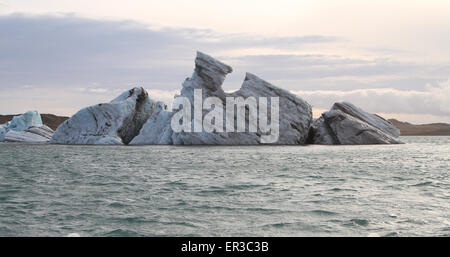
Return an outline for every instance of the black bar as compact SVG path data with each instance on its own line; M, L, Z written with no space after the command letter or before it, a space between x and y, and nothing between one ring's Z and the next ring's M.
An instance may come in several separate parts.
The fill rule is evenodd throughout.
M445 253L450 242L449 238L291 238L285 237L281 238L267 237L221 237L217 238L199 237L191 237L163 238L156 238L0 238L0 246L3 252L11 251L17 255L28 251L34 254L53 254L62 256L68 254L73 254L82 256L86 255L111 253L132 256L250 256L300 256L350 254L364 256L368 254L381 256L390 255L397 253L403 255L408 252L413 253L426 252L428 256L433 256L432 252Z

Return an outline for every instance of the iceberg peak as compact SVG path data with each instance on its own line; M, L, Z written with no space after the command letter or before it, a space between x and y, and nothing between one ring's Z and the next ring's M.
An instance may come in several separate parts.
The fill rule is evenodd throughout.
M25 130L32 126L41 126L43 125L41 117L38 111L34 110L30 110L21 115L15 116L13 118L8 124L7 122L9 130L21 131Z

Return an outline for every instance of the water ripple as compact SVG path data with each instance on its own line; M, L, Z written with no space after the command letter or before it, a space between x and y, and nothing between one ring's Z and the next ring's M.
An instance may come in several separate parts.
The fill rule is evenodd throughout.
M404 137L405 145L375 146L250 146L246 147L118 146L73 146L37 144L0 144L0 236L243 236L449 236L450 190L450 137Z

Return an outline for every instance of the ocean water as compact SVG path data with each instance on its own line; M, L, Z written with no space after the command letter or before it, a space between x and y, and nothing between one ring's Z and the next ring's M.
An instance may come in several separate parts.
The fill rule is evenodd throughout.
M70 235L93 236L450 236L450 137L403 137L405 145L336 146L83 146L0 143L0 236L65 236Z

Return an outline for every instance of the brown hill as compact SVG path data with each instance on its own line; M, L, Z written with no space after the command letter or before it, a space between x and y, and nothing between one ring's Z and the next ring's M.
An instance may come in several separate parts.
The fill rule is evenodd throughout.
M56 130L57 127L66 120L70 118L69 117L63 116L58 116L51 114L42 114L41 117L44 124L48 126L54 130Z
M389 119L389 121L401 131L401 136L430 135L439 136L443 135L447 136L450 135L450 124L444 123L437 123L425 124L417 125L406 122L399 121L395 119Z
M51 114L41 114L42 122L46 125L54 130L63 122L69 118L69 117L62 116L58 116ZM14 115L0 115L0 124L3 124L8 122L15 116L20 115L18 114Z

